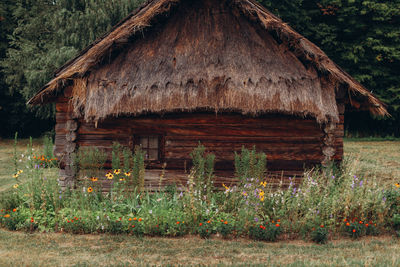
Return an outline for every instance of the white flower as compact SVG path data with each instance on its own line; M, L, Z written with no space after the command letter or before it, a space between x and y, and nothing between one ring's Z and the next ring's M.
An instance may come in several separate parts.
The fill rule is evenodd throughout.
M152 210L149 210L149 213L152 214Z
M96 219L99 220L99 216L97 216Z

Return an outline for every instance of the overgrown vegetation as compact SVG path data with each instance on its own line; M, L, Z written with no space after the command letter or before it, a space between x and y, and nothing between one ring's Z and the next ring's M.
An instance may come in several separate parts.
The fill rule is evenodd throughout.
M362 236L386 233L396 234L399 230L400 184L396 183L384 186L376 178L356 174L357 160L348 160L340 168L330 167L309 171L305 173L301 184L296 184L293 179L288 187L272 185L266 175L264 154L242 148L235 161L238 184L223 185L223 190L215 188L212 183L214 156L206 152L204 146L200 145L192 152L193 165L188 184L171 187L166 191L148 192L144 190L144 153L137 147L133 153L119 146L121 158L115 159L120 161L120 169L102 170L100 165L106 162L105 152L99 153L94 149L82 149L78 154L79 166L91 168L98 175L93 177L89 170L82 171L81 176L83 181L76 190L60 190L55 176L48 176L47 168L34 163L34 158L24 157L23 161L15 161L18 171L14 174L16 182L12 188L2 194L0 205L0 224L10 230L39 231L60 231L74 233L102 233L159 236L178 236L193 234L206 238L218 235L226 239L243 236L259 240L274 241L284 237L300 237L324 244L330 237L342 235L357 238ZM112 184L111 190L107 193L101 192L105 182ZM31 142L27 148L26 155L33 155Z

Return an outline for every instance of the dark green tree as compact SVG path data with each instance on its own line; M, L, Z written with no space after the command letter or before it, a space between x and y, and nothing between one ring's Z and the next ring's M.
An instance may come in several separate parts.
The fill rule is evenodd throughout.
M95 0L13 0L7 14L15 24L1 37L6 39L6 54L0 65L4 74L2 82L6 81L7 89L20 109L15 106L4 106L3 109L10 113L21 109L28 113L33 111L38 118L46 119L50 124L54 119L54 106L49 105L41 107L27 107L24 103L52 78L53 71L72 58L82 49L108 30L137 6L142 1L130 0L123 0L119 1L109 0L96 1ZM26 118L20 118L12 119L20 125L26 122Z
M393 134L400 135L400 0L387 1L377 0L289 0L263 0L262 3L288 23L300 33L322 48L335 62L375 94L388 105L389 111L394 117L385 119L371 118L367 113L358 113L348 114L346 123L354 131L362 131L366 134Z

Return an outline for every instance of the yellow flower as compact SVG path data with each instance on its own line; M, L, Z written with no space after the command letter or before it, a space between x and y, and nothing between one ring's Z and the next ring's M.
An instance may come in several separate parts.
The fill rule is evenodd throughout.
M23 170L19 170L18 173L19 174L23 173Z
M223 183L222 186L227 190L225 191L229 191L229 187L227 186Z
M13 178L18 178L19 174L17 173L13 175Z
M400 184L398 182L397 184L396 182L395 187L400 188Z
M86 190L90 193L93 192L93 188L91 187L90 187Z
M114 172L116 175L120 174L121 170L119 169L115 169Z
M131 176L131 172L125 172L125 174L124 172L125 176L130 177Z
M260 185L264 187L265 188L267 184L267 183L265 180L264 182L260 182Z
M9 218L10 216L11 215L7 214L3 216L6 218Z
M91 177L91 181L95 182L99 180L98 179L97 177Z
M110 172L109 171L106 175L106 176L109 180L113 179L114 175Z
M15 189L16 189L20 186L17 184L16 184L12 187Z
M118 179L121 181L125 181L125 179L123 178Z

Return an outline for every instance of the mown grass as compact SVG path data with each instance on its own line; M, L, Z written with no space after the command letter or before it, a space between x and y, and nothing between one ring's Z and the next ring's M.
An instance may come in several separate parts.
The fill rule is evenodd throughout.
M400 141L368 141L364 142L356 141L347 141L344 146L345 158L348 160L352 160L356 161L357 169L357 173L361 173L373 177L375 176L382 184L392 184L400 182Z
M346 240L333 241L324 246L298 241L287 241L275 243L256 242L244 239L227 241L218 239L204 240L197 237L175 238L146 238L140 239L125 235L116 236L108 235L77 235L38 233L30 234L0 230L0 266L18 266L22 265L37 266L112 266L169 265L173 266L182 265L211 265L254 266L258 265L279 266L285 265L290 266L400 266L399 241L391 237L367 238L358 241Z
M29 234L21 232L10 232L0 228L0 266L86 266L169 265L173 266L182 265L212 265L255 266L259 265L280 266L400 266L400 240L393 237L385 236L364 238L356 241L346 239L330 240L327 245L317 245L299 240L283 240L276 243L257 242L245 239L231 240L223 240L216 238L205 240L191 236L183 238L141 238L125 235L75 235L55 233L37 233ZM345 141L345 157L356 161L357 171L361 172L368 176L375 176L384 183L400 182L400 142L396 141L365 142L351 141ZM13 152L12 140L2 140L0 144L0 192L14 185L12 156ZM24 153L28 140L21 140L18 146L18 153ZM35 149L39 149L40 140L34 140Z

